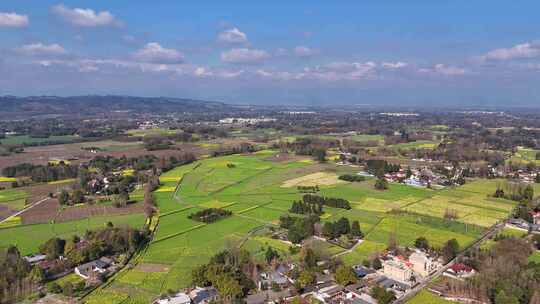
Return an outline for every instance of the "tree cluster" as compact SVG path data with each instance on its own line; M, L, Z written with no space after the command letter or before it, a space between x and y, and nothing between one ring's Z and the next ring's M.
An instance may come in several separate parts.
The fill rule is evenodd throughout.
M363 234L360 228L359 222L355 220L351 225L349 221L346 217L341 217L338 221L334 222L325 222L322 228L322 235L330 239L336 239L343 235L350 235L351 237L362 238Z
M280 217L280 227L288 229L288 240L296 244L299 243L306 238L314 235L315 229L314 224L320 221L319 216L313 215L306 217L293 217L288 215L284 215Z
M339 175L338 179L350 182L361 182L366 180L367 179L363 176L350 174Z
M219 220L232 215L232 211L216 208L208 208L189 215L188 217L189 219L201 222L208 223L213 223Z
M29 176L33 182L47 182L60 180L65 179L73 178L77 177L78 167L73 165L66 164L63 162L58 163L60 164L37 165L26 163L22 163L17 165L6 167L2 170L2 175L9 177L14 177Z
M192 270L192 285L201 287L212 286L216 288L221 296L227 301L231 302L236 299L240 299L246 296L249 291L255 288L253 281L245 275L243 269L251 264L251 259L248 251L242 250L238 251L228 250L219 253L212 257L209 263L199 266Z
M302 199L304 203L313 204L318 204L334 208L339 208L349 210L351 209L350 202L347 200L339 198L326 197L310 194L305 194L302 198Z

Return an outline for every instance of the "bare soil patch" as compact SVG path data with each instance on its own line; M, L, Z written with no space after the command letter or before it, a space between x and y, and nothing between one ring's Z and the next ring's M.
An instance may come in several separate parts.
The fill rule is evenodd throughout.
M169 265L161 264L145 263L141 263L134 269L144 272L168 272L169 270Z
M265 160L275 162L286 162L300 160L306 158L295 155L287 153L278 153L264 159Z

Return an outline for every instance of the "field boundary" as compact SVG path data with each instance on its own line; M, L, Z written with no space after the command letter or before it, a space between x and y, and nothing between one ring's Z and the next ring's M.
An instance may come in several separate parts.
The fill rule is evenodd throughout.
M195 226L189 228L163 237L152 241L150 242L153 244L163 241L168 239L173 238L197 229L207 226L207 224L203 223L204 224L199 224Z

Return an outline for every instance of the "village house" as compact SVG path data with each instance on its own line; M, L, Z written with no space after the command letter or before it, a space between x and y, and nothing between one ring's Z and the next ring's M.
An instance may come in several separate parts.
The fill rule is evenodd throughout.
M272 304L281 303L282 301L286 301L292 299L296 294L292 289L288 288L287 289L283 289L279 291L267 290L256 293L257 294L248 295L246 299L246 304Z
M455 263L446 270L443 275L454 278L461 279L470 277L474 275L475 274L475 270L471 267L461 263Z
M204 288L198 287L197 287L189 292L189 297L191 300L193 304L207 304L218 301L219 299L219 294L217 290L213 287L206 287Z
M520 218L512 218L507 221L506 225L511 228L515 228L528 231L530 227L530 224L526 221Z
M37 264L41 262L46 260L46 255L40 254L33 254L31 255L30 255L23 257L28 263L33 264L31 265Z
M336 284L332 284L332 285L320 288L317 289L313 294L314 297L320 301L324 303L332 303L336 300L338 300L345 297L344 287L340 285Z
M362 283L356 283L358 284L353 284L345 287L346 292L345 299L349 302L353 304L377 304L376 300L368 294L369 291L369 287Z
M412 267L412 270L421 277L424 278L428 276L435 268L434 264L430 258L424 253L420 251L415 251L410 255L409 260L410 263Z
M409 282L413 276L413 272L411 268L403 261L397 258L392 258L387 260L383 261L383 273L386 277L405 283Z
M354 265L353 268L353 270L358 278L362 279L371 274L377 273L376 272L376 271L370 268L366 267L362 265Z
M174 295L158 299L153 302L153 304L191 304L191 299L187 294L183 292L179 292Z
M75 268L75 273L81 277L85 279L90 279L94 274L102 275L107 273L109 268L112 264L112 260L103 256L102 258L80 265Z

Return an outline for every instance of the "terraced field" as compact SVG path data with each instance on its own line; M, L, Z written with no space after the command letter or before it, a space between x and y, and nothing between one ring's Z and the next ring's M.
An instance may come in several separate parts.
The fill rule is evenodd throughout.
M321 195L348 199L352 206L351 210L326 208L321 221L334 221L342 216L359 221L366 240L354 250L340 256L346 264L358 264L371 255L386 248L390 236L394 234L400 245L411 245L418 236L425 236L433 246L441 246L448 240L454 238L463 246L472 242L486 227L506 217L514 204L510 201L489 199L487 194L495 191L496 181L474 181L461 188L436 191L391 183L389 190L382 192L374 189L372 179L359 183L327 183L328 177L353 172L354 168L329 164L319 164L296 158L286 158L282 161L274 161L279 157L271 157L278 152L263 151L250 155L236 155L206 159L169 171L161 176L162 185L155 193L160 213L159 224L153 241L137 260L135 267L122 272L106 288L100 289L84 300L90 303L103 303L123 301L127 303L147 303L169 289L176 289L188 286L191 280L191 270L196 266L207 262L212 255L225 248L240 246L252 252L255 257L262 257L264 247L271 246L288 255L289 245L256 232L265 226L278 225L280 216L288 212L292 201L302 197L295 185L284 187L284 183L290 180L315 182L313 177L320 176L324 182L319 185ZM211 224L203 224L188 219L187 215L205 208L223 208L233 212L233 216ZM443 219L446 208L457 208L458 220L450 221ZM324 243L324 250L329 254L343 253L344 249Z

